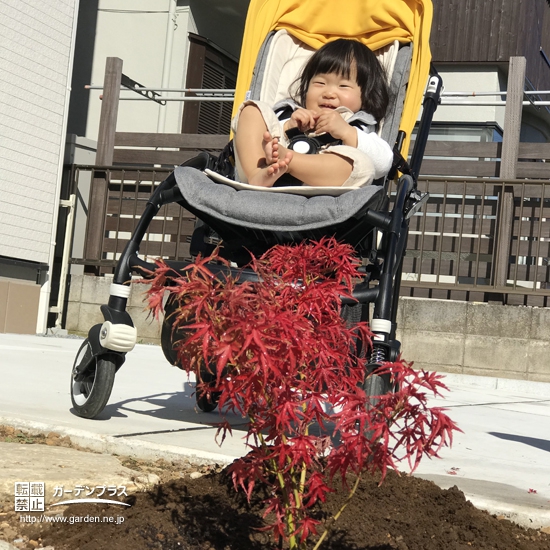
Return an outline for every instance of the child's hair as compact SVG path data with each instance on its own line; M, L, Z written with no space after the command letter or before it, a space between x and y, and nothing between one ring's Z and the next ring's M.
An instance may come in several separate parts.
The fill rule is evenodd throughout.
M357 83L361 89L362 101L362 110L372 115L379 122L384 118L389 102L389 93L385 71L372 51L359 41L347 39L338 39L324 45L312 55L306 64L298 80L299 84L296 94L295 100L302 105L305 105L306 96L310 81L315 75L335 73L349 79L351 70L355 65L357 76Z

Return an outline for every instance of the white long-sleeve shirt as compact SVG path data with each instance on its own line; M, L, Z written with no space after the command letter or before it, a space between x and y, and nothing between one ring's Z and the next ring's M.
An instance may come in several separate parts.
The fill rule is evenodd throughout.
M393 153L391 148L388 143L378 136L373 125L369 131L360 128L356 126L357 136L357 149L366 154L372 160L375 170L375 174L374 178L377 179L387 175L392 166L393 158Z

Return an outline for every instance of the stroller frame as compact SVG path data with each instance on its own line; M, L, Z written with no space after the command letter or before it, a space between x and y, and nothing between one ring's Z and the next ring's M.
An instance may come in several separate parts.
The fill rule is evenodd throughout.
M422 115L410 163L406 163L399 153L405 134L400 131L394 151L395 159L391 173L382 183L378 210L366 205L353 216L353 223L327 227L326 231L338 239L361 243L361 253L372 261L365 269L363 280L354 287L352 294L354 299L342 299L343 306L356 306L342 309L349 323L369 319L370 304L374 304L370 327L375 336L371 352L366 359L364 388L368 396L376 396L391 391L389 376L370 375L382 362L395 360L400 352L400 343L396 338L396 322L402 267L408 236L409 219L428 200L428 194L420 194L417 189L417 180L433 116L439 103L442 86L442 79L435 73L429 80L423 103ZM108 302L100 307L105 321L91 328L75 359L71 374L71 399L76 415L87 418L93 418L100 414L108 402L116 373L124 363L126 354L132 350L137 340L137 333L127 309L132 272L147 277L156 270L156 265L139 258L139 248L150 223L163 205L177 203L191 211L201 221L217 230L216 223L224 231L227 227L189 204L181 192L173 172L154 190L138 223L117 264ZM166 314L161 337L163 352L170 363L176 364L171 326ZM233 275L238 272L240 280L258 281L256 274L248 268L231 268L211 263L209 267L214 274L231 271ZM207 153L201 153L181 166L201 170L212 165L213 157ZM403 174L398 180L393 208L389 210L389 187L398 170ZM212 411L217 405L197 394L197 406L204 411ZM169 261L165 263L176 271L184 269L192 262ZM311 232L299 238L315 239L319 235ZM202 237L203 227L197 226L196 233ZM378 246L375 229L381 233Z

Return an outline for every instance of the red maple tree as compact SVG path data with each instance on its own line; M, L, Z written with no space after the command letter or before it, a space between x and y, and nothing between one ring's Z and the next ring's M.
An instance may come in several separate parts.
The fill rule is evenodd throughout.
M350 295L354 278L359 277L359 264L350 246L325 238L318 242L273 247L259 259L252 259L250 266L258 276L259 282L240 280L239 276L214 274L209 263L229 264L216 253L210 257L200 259L178 273L159 260L148 294L149 307L158 318L167 289L177 304L172 320L174 333L184 335L175 345L180 365L197 376L197 390L205 399L217 399L221 412L231 411L249 418L246 440L250 452L230 466L235 487L244 491L249 499L257 483L268 484L270 496L265 501L265 514L274 519L268 527L279 540L287 540L290 548L304 548L310 535L316 535L319 522L311 516L311 507L326 500L333 478L338 475L352 495L357 487L362 473L380 471L383 479L388 467L395 468L403 458L414 471L423 455L436 456L440 448L452 442L452 433L457 427L441 408L427 406L427 392L438 396L445 387L439 374L414 370L403 360L381 365L372 375L390 375L394 391L370 402L362 388L365 377L365 364L372 335L366 322L348 326L341 315L341 297ZM224 438L232 427L223 419L218 432ZM340 511L325 527L315 547L319 546ZM349 472L356 475L354 485L349 489L347 482ZM357 341L363 343L358 354Z

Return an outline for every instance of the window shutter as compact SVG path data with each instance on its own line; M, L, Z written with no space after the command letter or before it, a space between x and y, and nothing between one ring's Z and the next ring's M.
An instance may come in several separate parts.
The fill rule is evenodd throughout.
M186 87L191 88L214 89L234 89L236 81L237 63L234 58L207 39L191 33L189 34L190 48ZM182 122L182 133L211 134L229 134L232 108L232 102L186 102Z

